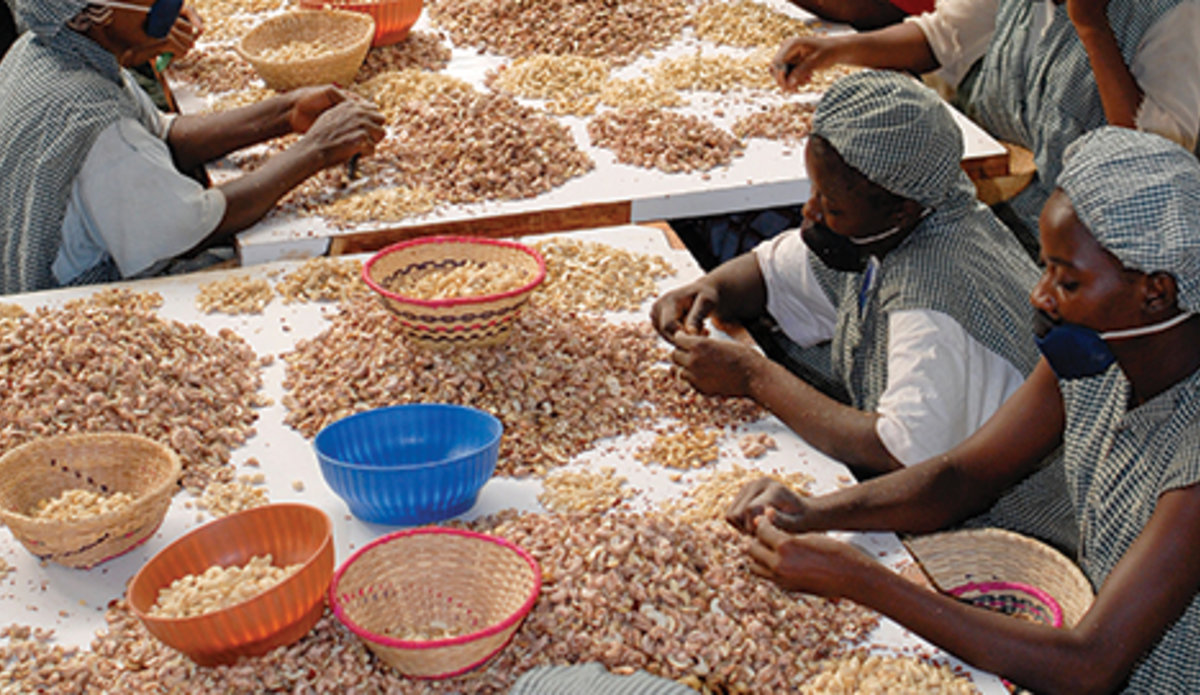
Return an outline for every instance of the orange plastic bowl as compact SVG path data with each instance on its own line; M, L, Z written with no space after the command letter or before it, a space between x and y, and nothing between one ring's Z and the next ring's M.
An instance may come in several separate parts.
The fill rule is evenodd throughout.
M234 663L240 656L257 656L296 641L310 630L324 611L324 598L335 566L331 519L320 509L305 504L281 503L254 508L221 518L190 532L164 548L140 569L128 586L127 600L132 610L156 638L204 666ZM203 615L185 618L167 618L148 615L161 589L182 576L202 573L213 565L244 565L254 556L270 553L276 566L302 563L300 570L278 584L246 601Z
M334 9L359 12L369 14L375 21L375 32L372 45L376 47L398 43L406 38L411 28L418 20L423 8L423 0L301 0L300 6L304 9Z

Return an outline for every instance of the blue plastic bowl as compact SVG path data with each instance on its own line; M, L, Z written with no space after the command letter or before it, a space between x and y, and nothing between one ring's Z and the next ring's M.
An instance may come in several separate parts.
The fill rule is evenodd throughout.
M347 503L353 515L365 521L394 525L423 525L456 516L472 507L482 486L490 479L497 462L502 423L490 414L474 408L447 404L406 404L373 409L342 418L322 428L313 442L325 482Z

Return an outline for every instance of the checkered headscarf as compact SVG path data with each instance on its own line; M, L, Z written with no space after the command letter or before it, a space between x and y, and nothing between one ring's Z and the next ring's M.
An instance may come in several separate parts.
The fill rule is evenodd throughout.
M961 166L963 143L960 129L942 101L934 92L905 74L889 71L864 70L838 80L825 94L818 105L813 119L812 132L826 139L848 164L874 183L896 194L934 208L944 207L949 198L973 194L973 189Z
M1178 285L1178 302L1186 311L1200 311L1200 164L1194 155L1166 138L1125 128L1107 126L1092 131L1074 141L1064 153L1064 168L1057 182L1067 195L1078 217L1103 247L1113 254L1127 267L1144 272L1164 271L1172 274Z
M65 27L66 23L82 11L88 5L88 0L16 0L16 7L19 21L39 36L54 36Z

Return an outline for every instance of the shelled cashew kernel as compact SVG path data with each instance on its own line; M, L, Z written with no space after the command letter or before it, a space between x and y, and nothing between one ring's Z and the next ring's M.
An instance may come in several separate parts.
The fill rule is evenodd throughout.
M196 298L197 308L207 313L220 312L230 314L260 314L274 295L270 284L266 279L247 276L234 276L201 285Z
M169 618L185 618L203 615L247 600L269 589L293 574L302 566L297 564L281 567L274 565L272 555L253 556L246 564L226 567L214 565L198 575L186 574L160 590L156 602L147 613L154 616Z
M31 515L34 518L46 520L76 521L99 515L121 511L135 500L130 494L121 491L105 494L83 489L69 489L55 497L38 501Z

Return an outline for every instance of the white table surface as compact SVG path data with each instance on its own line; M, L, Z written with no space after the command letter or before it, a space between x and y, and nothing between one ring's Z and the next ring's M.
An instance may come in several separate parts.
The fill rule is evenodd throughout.
M612 151L592 146L585 127L591 117L561 116L556 118L571 130L578 145L597 164L593 170L533 199L441 206L430 213L392 222L362 224L346 229L336 229L317 217L302 217L297 214L274 215L239 235L238 243L243 265L324 254L332 238L369 231L423 226L527 213L567 210L590 204L629 203L629 222L635 223L803 203L810 193L803 157L803 145L753 138L746 140L745 152L727 165L707 172L671 173L616 163ZM728 131L739 117L788 100L816 103L820 94L814 92L786 95L775 89L739 91L724 95L708 92L684 92L690 105L674 110L700 116ZM692 55L701 50L704 55L747 55L750 51L699 41L691 28L686 28L674 43L611 73L614 78L627 79L644 75L647 69L664 58ZM507 58L453 45L447 36L444 42L452 48L452 59L442 73L464 80L483 92L486 73L511 61ZM960 113L948 106L964 133L965 160L1006 155L1004 146ZM783 0L758 0L765 5L797 18L812 19L811 15ZM177 89L182 108L188 113L205 107L183 84ZM437 31L424 12L413 29L417 31ZM521 99L523 103L542 109L545 102ZM843 25L826 25L830 32L849 31Z
M85 647L103 623L106 603L122 595L126 583L145 562L173 540L199 525L195 510L184 505L195 500L186 492L179 492L158 532L142 546L90 570L71 569L50 563L44 566L5 530L0 532L0 556L16 569L0 585L0 624L15 623L55 629L60 643ZM324 484L309 440L283 423L283 361L278 359L263 370L263 391L276 404L258 410L257 433L231 455L236 466L255 456L261 468L239 467L238 473L265 473L265 486L271 501L298 501L322 508L333 520L337 564L347 559L353 550L395 528L352 519L345 504ZM131 290L161 293L164 303L157 313L164 318L198 324L213 334L226 326L242 336L260 356L290 351L297 341L315 336L328 324L322 315L335 307L329 303L284 304L277 296L259 315L202 314L194 305L198 287L232 274L262 276L281 268L289 270L300 262L286 261L252 267L222 270L119 284ZM724 437L717 469L739 466L805 472L813 477L812 493L831 491L852 481L848 469L809 446L771 415L744 429L769 433L780 446L759 460L746 460L737 450L736 437ZM669 481L670 471L633 460L634 449L653 440L654 432L644 431L630 437L604 441L577 457L571 466L578 467L585 458L595 466L612 465L642 492L634 501L634 508L649 508L663 500L681 495L701 471L687 471L681 484ZM679 270L676 276L659 281L660 291L671 288L701 274L688 252L671 248L660 229L632 225L572 233L575 238L599 241L624 249L663 256ZM544 511L536 498L541 489L540 478L496 478L485 484L474 507L462 517L471 518L509 508ZM893 533L838 533L894 569L912 560ZM913 649L938 651L890 620L883 619L867 643L886 650ZM100 287L48 291L0 298L28 309L59 306L69 300L89 296ZM985 694L1006 692L998 679L944 656L951 665L962 665ZM646 311L608 314L611 321L645 321ZM293 489L293 481L302 481L303 491Z

